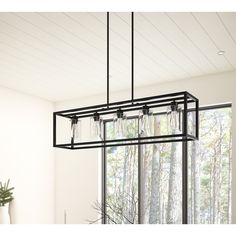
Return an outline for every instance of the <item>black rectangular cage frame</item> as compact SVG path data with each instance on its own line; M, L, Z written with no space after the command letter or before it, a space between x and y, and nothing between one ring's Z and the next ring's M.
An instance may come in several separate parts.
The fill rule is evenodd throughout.
M198 140L198 131L199 109L199 102L197 98L185 90L184 92L180 92L161 95L141 98L137 99L121 101L112 103L84 107L73 109L59 111L53 112L53 147L60 148L69 149L73 150L80 149L101 148L115 146L126 146L130 145L151 144L155 143L176 142L181 142ZM81 142L74 142L72 137L70 143L57 143L57 118L58 116L70 119L77 117L79 119L92 117L96 111L98 113L102 116L103 115L114 114L118 109L122 109L125 112L129 112L143 109L142 106L147 105L151 108L164 107L168 106L174 101L183 105L182 114L182 133L178 134L163 135L155 136L149 136L145 137L141 136L130 138L114 139L110 140L102 139L97 141ZM195 120L196 124L195 129L195 135L188 134L188 113L193 111L195 112ZM189 108L188 105L190 103L194 103L195 107L193 108Z

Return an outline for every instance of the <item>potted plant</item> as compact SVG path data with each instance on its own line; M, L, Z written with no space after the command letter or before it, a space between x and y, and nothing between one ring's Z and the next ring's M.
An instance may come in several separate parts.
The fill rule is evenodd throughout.
M9 184L10 180L7 181L7 182L3 184L4 183L0 182L0 224L8 224L10 223L9 208L9 204L13 199L13 194L12 189L13 191L14 187L9 188Z

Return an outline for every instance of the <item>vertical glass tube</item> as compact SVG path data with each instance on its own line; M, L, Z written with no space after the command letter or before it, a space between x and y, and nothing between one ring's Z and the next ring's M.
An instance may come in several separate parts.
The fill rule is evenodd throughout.
M102 119L101 119L99 114L97 113L98 112L94 113L93 117L91 117L90 122L90 134L91 138L96 139L101 139L102 137L102 127L101 122L102 124Z
M126 134L127 126L127 119L126 115L124 115L123 111L120 109L119 109L114 116L113 121L113 127L114 133L114 137L121 138L125 138L127 133Z
M153 136L154 134L154 118L153 114L149 109L149 107L145 105L140 112L139 119L140 124L139 127L139 134L142 136Z
M181 132L182 128L181 113L182 111L180 107L178 107L178 103L174 101L173 101L169 107L167 109L167 119L168 133L171 134L176 134Z
M81 139L81 121L77 119L79 118L75 117L71 119L71 140L72 138L73 142L77 142L78 141Z

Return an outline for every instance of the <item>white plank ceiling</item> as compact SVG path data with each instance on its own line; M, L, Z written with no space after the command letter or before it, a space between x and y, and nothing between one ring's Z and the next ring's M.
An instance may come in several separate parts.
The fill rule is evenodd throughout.
M106 13L0 13L0 85L53 101L58 101L93 95L106 92ZM135 13L135 86L137 87L220 72L235 70L236 66L236 13ZM111 92L130 88L130 50L130 41L130 13L110 13L110 74ZM226 53L221 56L217 55L218 50L222 50Z

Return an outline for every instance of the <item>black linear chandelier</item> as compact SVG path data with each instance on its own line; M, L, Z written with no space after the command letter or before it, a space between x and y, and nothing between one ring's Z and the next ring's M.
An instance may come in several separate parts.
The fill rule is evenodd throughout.
M109 11L107 14L107 103L103 104L53 112L53 146L58 148L71 149L84 149L104 147L119 146L160 143L169 142L182 142L198 140L198 131L199 103L198 99L186 91L148 97L134 99L134 12L131 13L131 99L127 100L110 103L109 98ZM130 127L129 122L129 118L136 119L137 123L135 129L135 135L131 136L129 131ZM105 122L110 122L112 131L111 134L106 134ZM157 117L162 120L165 120L166 127L160 132L160 122L157 122ZM86 137L82 138L82 132ZM62 129L60 133L59 128Z

